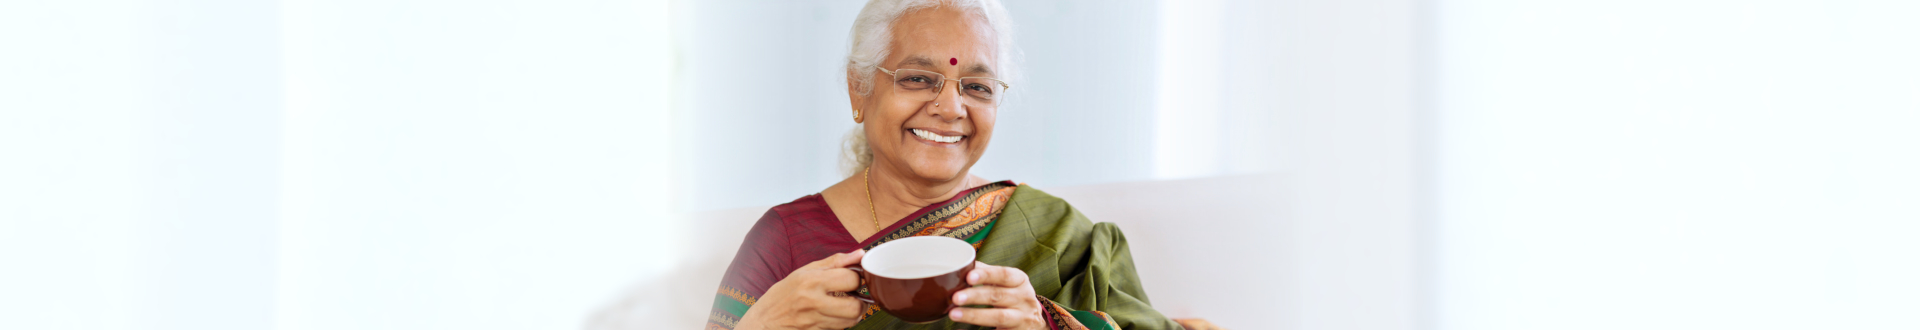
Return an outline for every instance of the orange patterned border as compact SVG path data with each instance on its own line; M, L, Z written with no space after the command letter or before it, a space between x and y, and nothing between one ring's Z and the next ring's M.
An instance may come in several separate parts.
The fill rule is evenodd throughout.
M924 231L932 227L948 227L948 230L940 231L942 236L966 238L997 216L999 208L1005 205L1005 197L1010 196L1015 186L1002 182L995 182L969 193L963 200L972 200L964 204L956 203L935 210L916 219L876 241L863 247L869 249L889 241L907 237L922 236ZM977 207L987 208L984 212L965 212ZM979 198L991 194L997 195L1002 198ZM966 226L970 221L979 223L979 226ZM968 217L958 217L962 213L974 213Z
M754 305L757 301L757 299L739 290L725 286L721 286L718 291L719 294L727 296L750 306Z

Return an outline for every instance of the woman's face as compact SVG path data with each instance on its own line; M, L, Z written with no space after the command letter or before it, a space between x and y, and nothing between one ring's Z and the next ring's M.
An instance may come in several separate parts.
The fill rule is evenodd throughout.
M995 107L969 104L967 95L960 94L955 81L947 81L932 101L901 90L895 85L895 76L876 70L871 93L865 97L849 91L855 108L863 112L866 135L874 154L876 166L886 166L924 180L940 182L962 179L987 148L995 120ZM879 65L888 70L915 69L940 73L950 80L965 77L997 77L995 33L977 16L945 7L937 7L912 12L902 16L892 27L892 44L889 56ZM919 134L938 134L930 139Z

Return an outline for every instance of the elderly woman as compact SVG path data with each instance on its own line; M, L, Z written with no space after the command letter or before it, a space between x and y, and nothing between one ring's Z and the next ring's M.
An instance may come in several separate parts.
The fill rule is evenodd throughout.
M846 179L819 192L770 209L751 229L727 271L710 314L708 329L897 329L914 328L1087 329L1178 329L1182 326L1154 311L1135 273L1124 236L1110 223L1093 223L1062 200L1025 185L984 180L967 172L986 151L1013 72L1009 17L997 0L871 0L859 14L851 34L851 50L846 64L851 120L861 126L849 135L849 152L858 164ZM944 320L929 324L911 325L843 294L858 287L856 273L844 267L858 263L866 250L894 239L929 235L963 239L976 247L979 262L966 279L972 286L951 296L956 306Z

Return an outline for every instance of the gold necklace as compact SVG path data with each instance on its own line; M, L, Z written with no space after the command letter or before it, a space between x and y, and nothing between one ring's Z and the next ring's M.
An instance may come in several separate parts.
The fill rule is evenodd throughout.
M877 214L875 210L873 199L871 197L871 189L870 178L871 166L863 171L863 182L867 199L869 203L870 215L877 235L881 228L879 224Z

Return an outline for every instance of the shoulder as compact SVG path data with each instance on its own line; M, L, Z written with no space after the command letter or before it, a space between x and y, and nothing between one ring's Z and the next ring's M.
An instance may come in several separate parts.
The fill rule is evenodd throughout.
M1009 198L1006 212L1013 212L1006 218L1025 223L1027 228L1043 245L1061 245L1079 241L1096 230L1096 224L1065 200L1029 185L1021 184Z
M730 288L746 295L750 298L764 292L799 266L814 259L806 259L796 253L794 242L806 240L808 232L798 223L806 221L825 209L824 203L817 194L802 197L790 202L774 206L766 211L745 234L727 270L722 283L724 289Z
M1009 198L1007 209L1016 210L1032 220L1042 221L1062 218L1075 217L1079 213L1066 200L1025 184L1019 184Z
M765 215L763 215L763 219L770 217L778 219L799 218L811 216L818 216L823 212L830 215L831 211L822 194L810 194L796 199L787 203L779 204L769 209Z
M777 238L784 238L787 228L793 226L797 222L823 217L829 217L833 214L820 194L811 194L794 200L790 202L773 206L763 213L748 233L749 239L756 239L761 240Z
M1027 184L1018 184L1014 193L1010 198L1010 202L1016 202L1034 204L1066 204L1065 200Z

